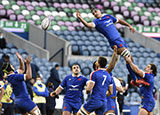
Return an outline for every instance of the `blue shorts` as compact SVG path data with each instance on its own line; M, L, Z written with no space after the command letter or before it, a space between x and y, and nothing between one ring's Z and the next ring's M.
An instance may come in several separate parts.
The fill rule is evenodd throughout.
M62 110L64 111L68 111L72 113L73 110L73 113L77 113L78 111L81 107L82 103L80 102L77 103L71 102L65 100L64 99L63 104Z
M108 97L107 100L107 106L105 110L105 113L110 110L113 110L115 113L115 115L119 114L118 113L117 109L116 100L111 98L112 97Z
M25 98L23 99L18 99L18 101L15 100L15 104L19 111L23 114L27 112L30 112L35 106L36 108L36 104L29 98Z
M91 99L83 105L84 109L88 111L88 112L92 112L95 111L95 113L99 115L103 115L103 113L104 113L107 102L108 101L100 100Z
M121 38L117 38L117 39L113 41L109 41L109 43L111 47L112 49L115 44L118 48L126 47L124 48L128 48L128 47L126 43L123 38L119 37Z
M148 100L142 99L142 103L140 104L142 104L142 108L143 108L149 112L152 112L155 106L155 102L153 98L153 100Z

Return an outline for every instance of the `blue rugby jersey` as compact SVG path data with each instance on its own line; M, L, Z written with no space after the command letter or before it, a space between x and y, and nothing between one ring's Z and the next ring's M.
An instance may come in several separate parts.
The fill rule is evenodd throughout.
M13 88L13 93L15 94L15 98L22 98L22 99L26 97L29 97L28 92L25 81L25 76L24 75L26 74L18 74L17 70L16 72L15 70L14 74L9 74L11 75L7 76L7 81L11 83L11 85Z
M90 76L90 81L91 79L94 83L95 81L95 84L92 90L91 98L96 100L97 99L102 100L106 100L106 93L109 87L109 85L112 85L113 83L113 79L108 72L104 69L99 69L96 71L92 72Z
M154 75L153 74L145 73L144 80L150 84L150 86L147 86L143 85L140 87L140 91L141 95L142 97L143 95L144 99L154 99L153 95L154 81Z
M109 42L111 42L117 39L122 39L120 36L120 35L114 24L115 23L119 20L111 15L107 15L109 14L103 16L103 17L95 19L96 20L93 20L94 25L95 23L95 28L107 38Z
M62 89L66 87L66 93L64 99L64 100L72 102L80 102L82 99L82 89L83 91L85 84L86 86L86 82L89 80L87 78L81 75L77 77L71 76L73 75L69 75L67 76L66 76L60 85L60 86Z

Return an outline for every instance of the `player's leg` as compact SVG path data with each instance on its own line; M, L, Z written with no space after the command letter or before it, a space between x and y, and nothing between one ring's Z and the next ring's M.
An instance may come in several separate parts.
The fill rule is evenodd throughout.
M21 114L24 115L29 115L28 111L27 113Z
M153 112L149 112L149 115L153 115Z
M142 108L140 108L139 113L139 115L148 115L148 111L146 109Z
M107 99L107 103L105 109L104 113L105 111L104 115L108 115L109 113L113 113L114 115L115 111L115 101L116 100L112 99L112 97L108 97Z
M71 115L72 111L72 108L70 102L64 100L63 103L62 110L62 112L63 110L62 115Z
M39 106L35 106L30 112L31 115L41 115L41 113L38 107Z
M62 115L71 115L71 112L69 111L63 111Z
M76 103L71 103L72 109L74 115L78 115L77 114L82 105L82 103L80 102Z
M89 115L91 113L89 112L82 106L81 107L78 112L77 115Z
M108 111L103 115L115 115L115 111L114 110L110 110Z
M147 115L151 114L155 106L155 102L154 99L150 100L146 99L142 99L142 103L140 104L144 105L140 108L139 115Z

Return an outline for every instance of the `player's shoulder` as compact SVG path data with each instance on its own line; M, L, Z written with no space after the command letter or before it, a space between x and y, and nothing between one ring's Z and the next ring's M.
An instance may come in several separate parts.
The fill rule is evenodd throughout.
M151 73L147 73L146 71L145 76L148 77L146 76L150 77L148 76L153 77L155 76Z
M96 74L100 72L98 71L101 69L97 69L99 70L96 70L92 72L91 72L90 76L91 74L91 76Z
M85 80L87 80L87 78L85 76L81 75L78 77Z
M69 78L73 76L70 74L71 75L66 75L65 78Z

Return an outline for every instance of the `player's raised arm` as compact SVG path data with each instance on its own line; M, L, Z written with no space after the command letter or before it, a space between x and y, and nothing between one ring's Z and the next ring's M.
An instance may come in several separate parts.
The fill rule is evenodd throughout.
M117 55L117 46L115 45L112 47L114 48L114 52L113 52L111 60L107 68L106 69L107 72L110 73L111 73L111 72L114 68L117 63L118 59L119 59L119 55Z
M94 28L95 27L93 23L94 22L91 22L89 23L84 20L81 16L79 11L77 9L76 14L77 18L87 27L90 28Z
M17 52L16 51L16 55L19 61L19 66L18 73L23 74L25 70L25 68L23 60L21 55Z
M135 65L131 59L131 56L127 57L124 57L124 58L128 64L130 64L131 69L138 75L143 78L145 74L145 72L140 69Z
M32 59L31 57L26 57L25 63L26 63L27 70L26 71L26 80L28 80L32 78L32 74L31 65L30 63Z
M135 31L135 30L130 24L125 21L121 19L118 19L118 23L120 23L120 24L128 26L130 29L130 31L134 33Z

